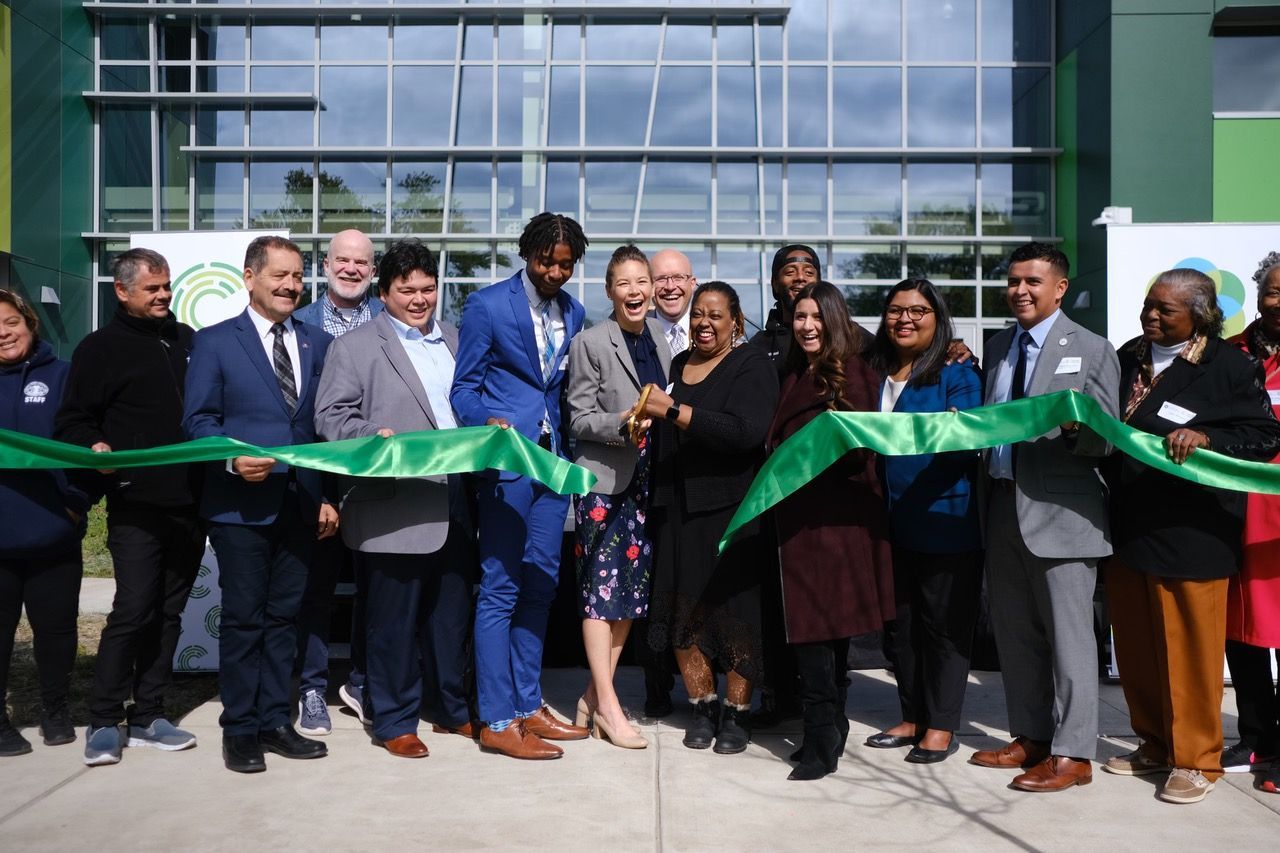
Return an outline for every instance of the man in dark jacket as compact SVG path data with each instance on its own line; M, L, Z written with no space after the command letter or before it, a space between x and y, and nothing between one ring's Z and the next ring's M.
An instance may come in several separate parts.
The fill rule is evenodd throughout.
M795 298L804 287L821 279L821 263L815 250L803 244L790 244L779 249L774 255L771 272L771 288L776 300L767 317L764 329L752 336L749 343L764 349L777 369L780 378L785 376L787 356L793 339L792 323Z
M117 593L99 644L84 761L91 766L119 762L122 746L145 746L171 751L195 746L195 736L174 727L164 716L164 695L171 679L172 661L180 630L180 617L200 565L205 539L196 514L198 468L187 465L105 471L108 520L108 545L113 561ZM182 442L183 385L194 330L177 322L169 308L172 295L169 266L164 257L148 249L133 249L118 256L112 266L118 308L109 323L80 342L72 357L67 390L56 420L55 438L100 452L145 448ZM127 735L119 728L127 720Z

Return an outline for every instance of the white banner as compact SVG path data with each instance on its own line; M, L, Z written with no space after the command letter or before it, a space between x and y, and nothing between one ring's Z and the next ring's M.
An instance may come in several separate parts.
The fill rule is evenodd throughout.
M216 672L219 667L219 637L221 606L221 596L218 575L218 563L213 550L206 541L205 551L199 571L181 617L181 635L174 654L173 670L180 672Z
M171 308L178 320L198 330L239 314L249 304L242 273L246 248L253 239L264 235L289 236L288 230L263 230L259 231L214 231L133 233L130 240L130 248L148 248L160 253L169 263L173 286L173 300Z
M1176 267L1189 267L1202 271L1216 282L1220 304L1226 318L1225 337L1239 333L1256 315L1256 286L1252 279L1260 261L1271 251L1280 251L1280 224L1193 223L1189 224L1114 224L1107 227L1108 260L1107 303L1107 334L1116 347L1142 333L1139 316L1149 285L1158 273Z

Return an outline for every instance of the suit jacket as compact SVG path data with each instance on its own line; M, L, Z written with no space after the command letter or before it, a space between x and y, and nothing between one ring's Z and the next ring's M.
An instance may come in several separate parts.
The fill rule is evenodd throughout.
M1056 428L1041 436L1016 445L1016 506L1021 532L1030 552L1043 559L1095 559L1112 554L1105 487L1097 469L1099 458L1110 452L1107 443L1085 426L1074 437ZM1095 399L1105 413L1118 417L1119 366L1115 350L1108 341L1072 321L1063 312L1053 324L1026 388L1029 397L1075 388ZM989 369L984 404L994 404L994 371L1006 357L1019 328L1016 324L997 333L987 345ZM1057 372L1064 358L1080 358L1080 370L1067 373ZM984 486L989 485L988 465L982 464Z
M324 318L323 307L324 298L322 297L297 310L293 316L295 321L299 321L323 329L323 322ZM384 310L385 305L379 298L371 293L369 297L369 307L371 320Z
M594 491L603 494L616 494L627 487L636 467L637 451L619 432L620 424L618 414L630 408L637 400L641 387L631 356L618 323L612 317L575 337L570 348L567 399L570 435L575 439L574 461L592 471L598 478ZM655 344L664 374L670 371L671 351L657 319L648 318L646 324Z
M467 300L462 317L451 402L461 426L481 426L491 417L504 418L530 440L538 441L541 419L549 418L556 452L566 458L566 434L562 417L562 398L565 386L566 360L571 341L582 327L585 313L583 306L562 289L556 299L564 320L565 332L549 378L544 380L529 304L519 273L508 279L473 293Z
M294 321L300 368L297 379L298 403L292 415L288 411L274 371L247 310L240 315L196 332L185 382L183 429L192 440L208 436L227 436L265 447L312 443L317 440L314 424L314 400L331 336L316 327ZM277 464L264 482L251 483L228 471L225 462L210 463L199 506L200 516L213 522L264 526L274 522L291 478L296 480L304 519L315 518L323 495L321 472Z
M438 429L437 421L424 387L386 313L344 335L331 344L317 394L315 426L322 439L334 441L375 435L380 428L391 428L397 433ZM445 477L428 478L344 477L341 532L346 546L362 552L428 554L439 550L447 539L450 521L450 486ZM447 348L456 356L459 334L453 325L436 319ZM460 481L454 476L453 489L460 489Z
M1117 556L1133 569L1165 577L1210 579L1228 577L1238 571L1247 493L1202 486L1155 469L1119 453L1107 468L1113 495L1112 518ZM1280 426L1273 413L1260 364L1225 341L1209 339L1198 365L1176 357L1127 421L1130 426L1163 437L1181 426L1206 433L1212 450L1238 458L1259 461L1270 460L1280 448ZM1119 358L1123 374L1117 401L1124 406L1139 366L1137 355L1141 337L1122 345ZM1194 414L1184 422L1169 419L1168 403Z

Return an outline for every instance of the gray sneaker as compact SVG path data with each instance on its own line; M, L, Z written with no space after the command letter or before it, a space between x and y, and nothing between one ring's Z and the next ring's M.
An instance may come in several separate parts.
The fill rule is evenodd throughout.
M1122 755L1110 758L1102 765L1102 769L1113 774L1133 776L1167 773L1170 769L1167 765L1155 761L1149 758L1139 749Z
M1168 802L1181 804L1198 802L1204 799L1211 790L1215 787L1215 783L1207 779L1201 771L1181 768L1175 768L1171 772L1163 787L1158 795L1160 799Z
M124 739L118 726L110 726L96 727L89 726L86 731L86 742L84 758L84 763L89 766L95 766L115 764L120 762L124 745Z
M167 751L178 751L196 746L197 741L195 735L172 725L169 721L163 718L156 718L149 727L129 726L128 747L147 747Z
M301 698L299 702L299 711L298 728L303 734L312 735L328 735L332 729L331 721L323 695L318 690L309 690Z

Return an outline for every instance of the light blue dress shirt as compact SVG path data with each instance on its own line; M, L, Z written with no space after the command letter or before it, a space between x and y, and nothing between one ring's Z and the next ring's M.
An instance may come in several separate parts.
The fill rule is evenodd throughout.
M1018 340L1024 330L1016 325L1012 342L1006 357L998 364L995 375L993 404L1012 400L1012 381L1020 348ZM1023 392L1030 386L1039 355L1052 328L1061 313L1059 309L1029 330L1032 339L1027 348L1027 359ZM989 472L993 479L1014 479L1012 445L1001 445L991 449L989 456Z
M453 381L455 360L443 338L438 324L433 319L425 336L421 331L402 322L388 313L388 318L396 332L397 336L422 384L435 417L437 428L442 429L455 428L457 424L449 399L449 392Z

